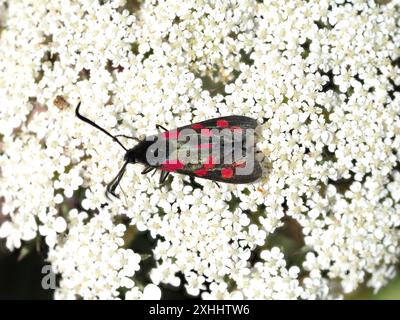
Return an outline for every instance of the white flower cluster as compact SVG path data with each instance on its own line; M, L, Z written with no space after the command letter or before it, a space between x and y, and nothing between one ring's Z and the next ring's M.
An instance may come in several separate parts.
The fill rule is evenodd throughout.
M176 65L183 65L197 75L206 75L215 80L224 81L232 80L233 72L240 69L241 52L249 54L253 47L253 40L256 36L254 31L256 11L256 1L250 0L212 1L145 1L141 13L142 27L139 31L138 36L143 42L139 48L139 52L145 53L151 49L165 51L171 56L170 63Z
M400 121L400 1L329 0L245 1L170 0L126 1L8 1L0 0L0 132L2 152L0 156L0 194L3 198L2 212L8 220L0 226L0 234L11 251L38 237L43 237L49 249L47 258L61 278L55 298L143 298L160 296L159 285L184 286L188 294L206 298L281 299L314 299L342 297L364 283L378 291L393 276L400 252L400 175L399 171ZM82 101L81 112L112 132L142 137L156 132L156 123L171 128L223 115L242 114L260 120L258 147L265 172L259 182L249 185L218 185L198 179L193 186L186 177L174 175L172 182L160 187L157 176L142 176L140 165L129 166L121 184L122 201L112 201L105 207L104 185L115 176L124 151L110 139L74 117L74 106ZM149 233L157 241L152 253L157 265L148 273L153 284L139 283L135 276L140 268L140 257L126 242L127 225ZM287 249L286 242L295 243L296 251ZM276 243L278 237L286 237L284 242Z
M137 289L133 280L131 279L139 268L140 256L132 251L123 249L124 242L123 237L126 227L121 224L114 226L111 216L102 212L89 220L87 214L78 212L78 210L74 209L69 212L68 226L70 230L66 236L61 239L56 247L50 251L48 259L52 264L53 271L62 275L60 290L56 293L56 298L73 298L77 296L86 299L97 297L107 299L118 297L120 288L133 289L136 295L140 294Z

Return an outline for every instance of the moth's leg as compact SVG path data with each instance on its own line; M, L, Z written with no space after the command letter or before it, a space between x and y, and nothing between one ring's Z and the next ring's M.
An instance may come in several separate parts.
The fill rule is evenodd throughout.
M161 170L159 183L162 184L165 182L170 173L170 172L162 170Z
M189 176L190 183L193 185L196 184L195 180L193 176Z
M118 180L119 176L119 174L107 185L105 194L107 199L111 201L112 200L110 196L109 196L110 194L119 199L119 197L115 192L115 188L117 187L114 187L117 180Z
M114 137L118 138L119 137L123 137L129 139L135 140L139 142L140 142L140 139L136 137L133 137L125 135L119 134L121 135L117 135Z
M155 170L155 168L150 166L146 167L141 173L142 174L146 174L152 171L153 170Z
M164 131L168 131L166 128L161 125L157 124L156 126L157 130L158 130L162 131L159 129L163 129Z
M119 198L115 191L120 182L128 164L128 162L125 162L123 166L120 170L117 175L111 182L107 184L106 191L106 198L109 200L111 200L109 196L109 193L117 198Z
M218 182L214 181L213 182L220 188L220 184Z
M126 207L128 207L127 198L126 192L124 191L121 185L119 185L120 188L124 196L124 202Z
M203 189L203 186L197 182L196 183L195 177L191 176L189 176L189 179L192 186L195 187L202 189Z

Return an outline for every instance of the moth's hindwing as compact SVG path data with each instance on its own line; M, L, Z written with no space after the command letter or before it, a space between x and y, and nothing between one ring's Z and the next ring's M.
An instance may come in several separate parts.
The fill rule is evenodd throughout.
M182 127L159 134L159 139L164 140L168 145L168 152L164 152L166 156L164 161L160 163L160 169L171 172L175 172L195 177L236 184L253 182L262 176L262 171L261 167L255 156L255 141L254 132L257 126L257 121L251 118L243 116L230 116L212 119Z

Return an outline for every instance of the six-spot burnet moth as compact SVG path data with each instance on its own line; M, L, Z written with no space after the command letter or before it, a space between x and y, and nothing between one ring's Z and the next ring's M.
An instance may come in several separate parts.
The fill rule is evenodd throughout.
M245 116L229 116L212 119L177 128L170 131L157 124L156 128L161 131L156 135L148 136L143 140L123 135L113 135L92 121L80 114L79 110L81 103L76 106L76 116L81 120L97 128L109 136L121 146L126 152L124 158L125 162L115 178L107 185L106 194L111 194L118 198L115 192L129 163L139 163L145 166L142 175L160 169L160 183L163 183L171 172L175 172L195 178L203 178L215 181L238 184L253 182L262 176L262 170L260 164L255 158L254 138L257 121ZM119 141L118 137L134 139L138 142L133 148L128 149Z

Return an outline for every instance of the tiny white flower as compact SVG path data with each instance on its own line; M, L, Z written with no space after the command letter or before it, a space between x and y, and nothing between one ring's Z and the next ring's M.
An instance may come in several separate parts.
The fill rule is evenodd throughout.
M143 298L147 300L160 300L161 298L161 291L159 287L153 284L148 284L144 289L143 294Z
M54 224L54 228L57 233L61 233L65 231L67 227L67 224L64 218L62 217L57 217L55 220Z

